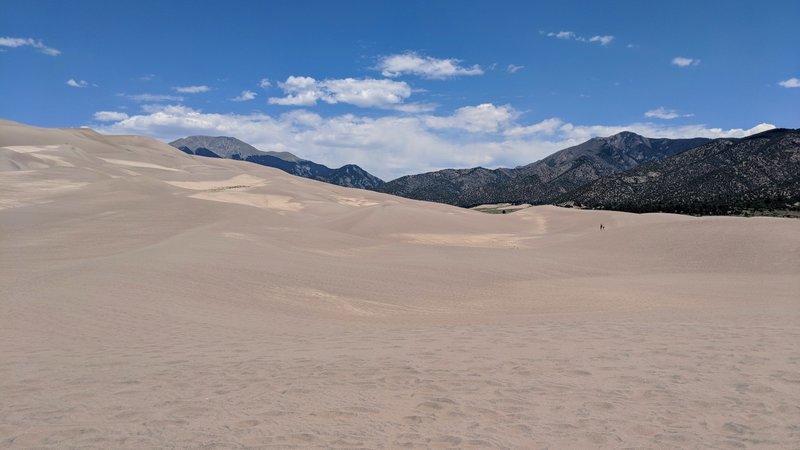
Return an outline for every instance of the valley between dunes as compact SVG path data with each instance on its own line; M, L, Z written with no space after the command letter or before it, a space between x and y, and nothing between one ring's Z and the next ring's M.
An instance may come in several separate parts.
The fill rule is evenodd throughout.
M791 219L708 217L570 210L540 205L500 216L311 181L251 163L191 156L146 137L101 135L87 129L42 129L0 120L0 447L21 448L740 448L793 448L800 442L800 222Z

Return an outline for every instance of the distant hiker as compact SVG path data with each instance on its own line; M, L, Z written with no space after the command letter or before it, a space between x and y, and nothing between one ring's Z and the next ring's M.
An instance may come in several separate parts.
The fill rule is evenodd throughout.
M605 229L603 228L605 228L603 224L600 224L600 229L601 231Z

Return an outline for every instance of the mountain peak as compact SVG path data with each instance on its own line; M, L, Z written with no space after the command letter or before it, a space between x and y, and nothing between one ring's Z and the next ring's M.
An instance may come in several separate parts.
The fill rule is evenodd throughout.
M623 131L605 138L600 138L600 140L618 148L627 147L639 144L650 145L650 140L646 137L642 136L633 132L627 131Z
M262 151L247 143L237 138L228 136L219 136L193 135L170 142L169 145L175 147L192 154L198 154L198 151L209 151L223 158L231 158L238 154L239 159L246 159L252 156L258 156L269 155L287 161L293 162L302 161L302 159L288 152L282 152Z
M169 144L186 153L209 157L219 157L246 161L279 169L294 175L344 186L368 189L380 186L384 182L356 165L349 164L337 169L332 169L326 166L300 158L288 152L261 151L249 144L233 137L195 135L173 141Z
M629 131L625 130L611 136L609 137L624 137L622 138L629 137L637 137L641 138L644 137L634 132Z
M636 133L626 130L612 135L606 136L598 136L593 138L589 140L609 141L607 140L625 139L638 138L646 139L646 138Z

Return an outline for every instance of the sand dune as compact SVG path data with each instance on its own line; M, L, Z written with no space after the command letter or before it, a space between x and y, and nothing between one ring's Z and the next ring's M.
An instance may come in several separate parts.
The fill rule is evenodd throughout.
M694 217L532 207L509 214L488 214L319 183L254 164L191 156L142 136L104 136L87 129L40 129L0 120L0 447L29 448L255 447L260 448L793 448L800 438L800 221L770 218Z

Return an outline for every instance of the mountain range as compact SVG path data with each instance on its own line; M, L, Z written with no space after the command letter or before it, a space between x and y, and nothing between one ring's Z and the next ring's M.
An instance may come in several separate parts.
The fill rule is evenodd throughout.
M800 130L776 129L740 139L713 139L703 138L681 139L649 138L630 132L623 132L607 137L598 137L557 152L537 162L514 168L487 169L480 167L465 169L447 169L421 174L404 176L386 183L355 165L347 165L335 169L300 158L290 153L261 151L233 137L192 136L174 141L169 144L189 154L249 161L282 170L291 174L348 187L362 188L413 199L430 201L464 207L496 203L558 204L564 206L637 212L671 212L693 214L739 214L753 212L778 215L796 215L800 210Z
M630 132L623 132L609 137L599 137L555 153L537 162L515 168L486 169L481 167L468 169L449 169L402 177L379 186L375 190L414 199L432 201L467 207L490 203L520 203L543 204L549 203L569 192L605 176L625 171L647 162L663 159L711 141L705 138L683 139L652 139Z
M300 158L289 152L260 151L251 145L233 137L219 136L191 136L168 143L186 153L209 157L214 157L241 160L279 169L290 174L347 187L367 189L372 189L382 185L383 181L356 165L350 164L334 169L318 163Z
M625 172L606 176L563 195L557 201L595 209L609 209L633 212L669 212L693 214L738 214L756 212L778 215L800 211L800 129L775 129L740 139L718 139L667 158L643 164Z

